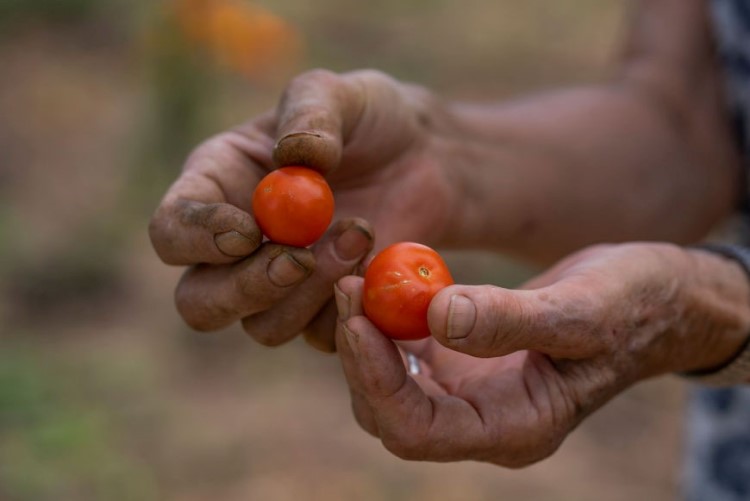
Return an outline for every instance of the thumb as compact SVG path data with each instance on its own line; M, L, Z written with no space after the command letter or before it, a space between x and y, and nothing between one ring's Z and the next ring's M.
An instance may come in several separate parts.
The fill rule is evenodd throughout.
M317 168L326 174L335 169L341 160L344 138L349 135L362 111L365 102L362 88L343 76L324 70L312 70L297 77L288 85L277 111L279 119L277 134L279 138L274 150L274 161L278 166L295 165L304 165Z
M533 290L510 290L488 285L480 286L453 285L444 289L433 298L428 311L428 321L432 335L438 342L451 349L478 357L497 357L523 350L539 351L555 358L578 359L590 357L598 351L601 343L596 341L599 324L596 320L597 307L574 290L551 287Z

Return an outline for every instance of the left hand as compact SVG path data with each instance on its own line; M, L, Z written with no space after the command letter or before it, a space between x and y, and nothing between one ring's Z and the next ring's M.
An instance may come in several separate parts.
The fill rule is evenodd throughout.
M704 251L683 249L669 244L630 244L594 247L575 254L516 291L487 286L450 286L439 293L430 304L429 319L433 338L399 345L421 359L421 374L408 375L397 345L385 337L364 317L361 309L362 278L346 277L339 282L336 293L340 316L337 331L337 344L350 388L355 416L364 429L381 439L386 449L405 459L440 461L479 460L509 467L522 467L551 455L579 422L625 388L642 379L664 373L714 367L733 357L750 331L750 286L737 263Z

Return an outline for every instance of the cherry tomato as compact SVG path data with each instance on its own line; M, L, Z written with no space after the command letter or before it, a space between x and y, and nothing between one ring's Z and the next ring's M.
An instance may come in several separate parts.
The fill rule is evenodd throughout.
M426 338L430 335L427 319L427 313L430 302L439 290L454 283L448 267L438 253L429 247L420 244L404 242L391 245L383 250L372 261L365 272L363 305L366 316L388 337L399 340L410 340Z
M252 206L254 217L261 230L271 241L285 245L300 247L306 247L317 241L326 231L331 222L334 212L334 199L332 191L323 176L310 168L302 167L285 167L269 173L258 185L253 195Z

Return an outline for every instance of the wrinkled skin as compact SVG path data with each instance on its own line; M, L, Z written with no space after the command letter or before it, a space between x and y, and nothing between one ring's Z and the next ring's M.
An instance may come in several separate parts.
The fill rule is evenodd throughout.
M277 109L208 141L196 150L152 218L150 233L154 248L165 263L189 267L176 289L177 308L196 330L215 330L241 320L246 332L265 345L280 345L302 332L313 346L334 351L334 332L352 394L355 415L364 428L381 438L387 448L403 458L443 461L473 459L513 467L526 465L552 453L576 424L627 386L660 373L717 367L731 359L750 331L750 293L746 277L733 261L667 244L635 244L593 248L574 254L517 292L490 286L452 286L437 295L430 308L431 339L405 348L421 357L423 374L408 376L397 346L380 335L360 312L361 280L357 276L373 250L403 239L436 247L479 248L505 252L544 265L598 242L658 241L693 244L732 212L738 199L741 164L731 128L704 0L642 0L635 3L628 38L616 77L607 82L550 92L494 106L444 102L427 91L369 70L341 75L319 70L302 75L290 83ZM275 167L292 164L312 166L325 174L337 197L337 223L309 250L264 243L250 213L250 194L263 175ZM462 325L469 334L457 336Z
M408 375L398 346L386 338L361 313L362 280L349 276L338 283L336 294L341 314L337 331L340 355L351 390L354 413L363 429L380 438L387 449L405 459L439 461L480 460L508 467L522 467L551 455L581 420L634 382L663 373L712 367L732 356L742 344L750 327L750 308L741 309L737 306L750 303L750 289L736 264L701 251L689 252L666 243L592 247L568 258L517 291L490 286L452 286L441 291L431 304L429 317L433 338L399 345L421 359L421 375ZM714 280L725 280L733 286L711 288ZM466 312L460 302L471 305Z
M151 221L150 234L154 248L165 263L190 266L176 290L176 306L189 325L199 330L216 330L241 320L246 332L265 345L280 345L303 331L313 345L328 352L333 349L335 309L331 300L334 281L356 271L375 244L373 232L378 231L378 247L407 237L436 245L444 242L442 232L451 230L448 211L426 202L436 198L450 201L452 176L437 159L439 149L426 147L428 112L436 107L428 104L429 95L417 87L405 85L373 70L341 75L319 70L302 75L290 83L277 110L207 141L191 155L180 178L172 185ZM276 166L307 165L322 171L336 193L337 221L324 238L310 249L292 248L262 242L262 236L250 213L253 189L264 175Z

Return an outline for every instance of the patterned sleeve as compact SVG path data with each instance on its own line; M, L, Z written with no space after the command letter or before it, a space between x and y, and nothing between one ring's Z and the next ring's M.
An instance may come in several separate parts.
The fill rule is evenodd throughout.
M750 167L750 0L712 0L711 4L715 30L716 41L725 72L727 99L735 130L738 145L743 154L744 162L744 186L741 209L745 214L750 214L750 185L748 184Z
M693 389L688 421L682 489L684 498L688 501L750 501L750 386L738 386L716 389L703 387ZM717 43L725 70L728 103L735 125L737 141L745 159L744 203L742 208L746 219L750 218L750 205L748 201L748 174L750 148L750 0L710 0ZM736 236L737 240L748 244L750 231Z

